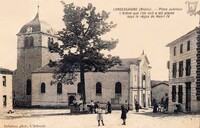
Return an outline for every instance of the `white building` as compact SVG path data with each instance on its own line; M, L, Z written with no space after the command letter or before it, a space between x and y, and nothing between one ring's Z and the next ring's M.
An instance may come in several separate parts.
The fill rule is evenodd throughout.
M0 68L0 102L1 100L0 105L0 113L8 112L8 111L13 109L13 104L12 89L12 71L4 68Z
M109 100L113 104L111 105L119 108L121 104L124 104L127 100L130 105L133 109L135 100L139 101L141 107L146 107L150 106L151 101L150 88L150 71L148 65L149 64L145 54L142 54L140 58L136 58L122 59L122 65L113 67L109 71L105 73L95 72L87 72L85 75L86 98L86 102L90 102L91 100L98 101L102 104L106 104ZM79 99L80 98L79 84L80 80L78 75L77 80L73 85L68 85L59 83L51 85L51 82L53 73L53 69L47 65L32 72L32 99L31 106L67 106L72 104L74 98Z

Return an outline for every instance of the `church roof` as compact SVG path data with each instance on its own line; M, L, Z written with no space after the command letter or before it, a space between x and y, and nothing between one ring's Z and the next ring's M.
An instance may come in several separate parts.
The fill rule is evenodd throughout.
M57 33L55 29L52 28L49 24L44 21L40 20L39 15L39 13L37 13L34 19L28 23L26 24L21 28L19 33L17 34L27 33L42 32L48 34L55 35Z
M113 67L107 70L110 71L129 71L130 67L130 65L138 65L139 63L139 62L138 58L123 58L125 59L120 59L122 60L122 64L120 65L116 65ZM35 71L32 72L34 73L53 73L56 68L57 67L49 67L48 64L40 68L35 70Z
M130 69L130 65L138 65L139 63L138 58L123 58L122 60L121 58L122 64L120 65L115 65L115 66L110 68L109 71L116 71L114 70L119 71L121 70L121 71L125 70L129 70Z
M10 70L5 68L0 67L0 74L13 74L13 71Z

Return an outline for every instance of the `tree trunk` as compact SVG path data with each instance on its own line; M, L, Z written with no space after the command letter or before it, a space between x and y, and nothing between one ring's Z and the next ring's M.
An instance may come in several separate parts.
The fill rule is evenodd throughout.
M80 46L80 75L81 89L81 98L83 99L83 103L86 103L85 87L85 81L84 72L85 72L84 65L85 67L83 60L83 55L82 57L83 53L83 50Z
M86 103L86 99L85 90L85 83L84 70L84 65L82 62L80 65L80 75L81 89L81 98L83 99L83 103Z

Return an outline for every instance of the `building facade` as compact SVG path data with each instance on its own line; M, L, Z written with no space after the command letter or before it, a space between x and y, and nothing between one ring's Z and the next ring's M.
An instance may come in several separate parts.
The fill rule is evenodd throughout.
M151 93L152 99L156 99L157 103L161 103L165 100L166 96L168 96L169 89L169 85L168 81L156 81L152 80L151 83Z
M0 68L0 82L1 80L0 85L0 102L1 100L0 105L0 113L8 112L8 111L13 109L13 98L12 94L13 96L12 91L12 73L14 73L10 70L4 68Z
M49 48L50 44L56 41L57 41L57 37L55 36L56 32L50 25L45 22L40 20L38 12L37 14L33 20L22 27L17 35L17 69L14 76L14 90L16 102L15 103L16 106L31 106L32 81L32 77L31 75L32 71L33 71L45 65L49 62L50 59L55 61L55 58L59 58L57 54L49 52Z
M51 84L53 72L53 69L47 65L50 60L58 60L60 55L51 52L51 44L58 41L56 35L56 31L49 25L45 22L40 20L38 13L33 20L22 27L20 31L17 35L18 38L17 43L18 45L17 50L18 54L17 59L17 68L14 78L15 106L24 106L29 107L33 106L58 107L69 106L72 102L74 98L78 99L80 98L79 77L78 78L74 85L65 85L61 83ZM151 98L150 75L150 70L149 61L146 55L143 52L140 57L136 58L132 58L122 59L123 64L119 66L112 67L108 72L104 73L99 73L89 72L85 74L86 96L86 102L94 101L98 101L105 104L110 100L114 106L119 107L120 104L124 104L126 100L133 109L134 103L137 99L142 107L146 107L150 106L151 102Z
M105 73L95 72L89 72L85 73L86 100L86 102L90 102L91 100L95 101L99 101L100 103L105 105L109 100L114 108L118 108L127 101L130 107L130 108L134 108L134 104L136 100L140 103L141 107L149 107L151 103L150 72L149 62L148 61L145 54L142 54L140 58L132 58L122 59L122 65L113 67L109 71ZM47 65L32 72L32 78L33 83L32 94L32 106L40 106L47 107L52 106L56 107L61 106L68 106L72 104L74 99L80 99L81 95L80 94L80 80L78 75L77 80L74 84L70 85L63 84L61 83L51 84L52 77L54 69ZM141 66L141 68L138 67Z
M181 107L181 111L186 112L199 112L200 110L200 43L199 28L195 28L195 29L191 31L172 42L167 45L170 49L169 73L169 112L173 112L175 109L176 104L180 105Z

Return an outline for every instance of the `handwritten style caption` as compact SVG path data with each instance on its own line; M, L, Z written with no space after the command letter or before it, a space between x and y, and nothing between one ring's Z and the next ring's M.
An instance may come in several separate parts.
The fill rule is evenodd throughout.
M182 11L184 9L180 8L163 8L161 7L156 9L148 8L113 8L114 13L115 12L117 12L120 14L118 15L126 16L128 18L140 18L144 19L153 18L169 18L174 15L178 12Z

